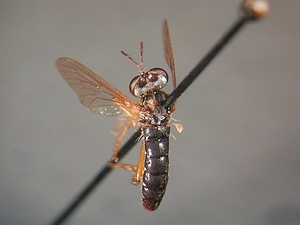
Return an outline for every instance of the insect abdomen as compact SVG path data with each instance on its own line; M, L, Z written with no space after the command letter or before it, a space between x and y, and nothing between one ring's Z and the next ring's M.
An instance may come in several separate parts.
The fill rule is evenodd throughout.
M168 182L169 162L168 153L169 155L169 141L170 127L144 127L143 130L143 135L145 139L145 149L146 153L145 162L145 168L143 177L142 192L142 204L144 208L150 211L157 209L164 195L166 190L166 186Z

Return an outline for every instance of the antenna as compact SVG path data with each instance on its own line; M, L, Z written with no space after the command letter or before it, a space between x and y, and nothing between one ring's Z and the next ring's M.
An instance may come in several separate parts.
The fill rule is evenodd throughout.
M143 42L141 42L140 45L140 61L142 62L138 63L127 53L122 50L121 53L131 61L137 66L139 67L141 73L145 73L146 72L143 62Z

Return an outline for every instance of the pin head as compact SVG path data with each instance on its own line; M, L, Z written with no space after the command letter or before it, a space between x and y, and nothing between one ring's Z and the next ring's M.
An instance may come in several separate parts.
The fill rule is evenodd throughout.
M242 7L247 16L248 16L252 19L256 20L261 18L268 14L268 13L270 9L269 3L265 0L245 0Z

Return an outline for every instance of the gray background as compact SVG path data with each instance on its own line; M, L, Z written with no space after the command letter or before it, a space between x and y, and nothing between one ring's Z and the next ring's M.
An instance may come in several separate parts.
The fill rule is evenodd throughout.
M138 60L139 44L143 39L145 46L145 64L148 69L157 66L168 69L162 55L161 27L164 19L168 19L173 44L178 82L185 76L236 18L240 0L164 1L0 1L0 105L1 109L0 160L0 225L21 225L46 224L54 218L101 168L111 155L115 137L109 133L118 119L98 116L85 109L58 73L54 64L57 57L68 56L81 62L129 96L128 83L138 72L137 67L118 52L123 49ZM131 172L120 170L114 171L68 222L75 225L84 224L212 224L233 225L300 224L300 135L299 22L300 1L289 1L273 0L271 4L272 10L269 16L260 22L248 25L213 62L179 100L175 118L181 120L185 127L183 134L172 131L177 140L171 139L171 173L166 195L157 211L149 213L140 207L140 187L131 185ZM126 157L125 162L136 163L138 151L138 146ZM169 83L167 91L172 91Z

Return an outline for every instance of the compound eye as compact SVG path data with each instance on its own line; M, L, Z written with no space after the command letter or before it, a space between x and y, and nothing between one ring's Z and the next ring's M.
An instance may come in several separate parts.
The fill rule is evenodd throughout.
M144 75L139 75L135 77L131 80L131 81L129 85L129 89L132 95L137 96L135 97L139 97L141 92L145 89L146 89L147 83L147 81Z
M133 78L130 83L129 88L130 91L133 96L139 97L142 93L146 93L149 90L154 88L159 89L161 89L165 87L168 81L168 74L162 69L158 68L154 68L145 73L144 73Z
M158 89L161 89L165 87L168 81L168 75L166 71L160 68L154 68L148 71L148 75L147 77L149 82L148 85Z

